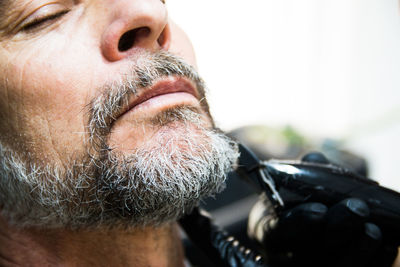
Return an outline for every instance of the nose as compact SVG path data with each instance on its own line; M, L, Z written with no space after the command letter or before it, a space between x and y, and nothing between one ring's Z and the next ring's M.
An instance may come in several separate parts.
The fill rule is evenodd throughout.
M103 56L109 61L113 62L123 59L136 51L138 47L153 51L161 49L167 49L170 42L170 27L168 23L168 17L166 8L163 0L109 0L108 12L111 18L105 29L101 38L101 48Z

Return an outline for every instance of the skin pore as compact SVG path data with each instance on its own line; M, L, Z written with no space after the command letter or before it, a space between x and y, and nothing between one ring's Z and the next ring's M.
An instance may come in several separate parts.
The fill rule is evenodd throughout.
M129 156L141 148L166 147L170 162L175 163L175 153L180 155L194 145L185 136L190 135L198 147L207 147L208 135L204 135L202 129L211 129L213 125L203 93L192 78L164 74L147 86L142 87L121 102L122 114L110 112L109 125L101 140L104 146L97 150L90 149L94 139L87 111L97 98L103 101L100 88L113 89L111 85L123 80L129 85L129 75L136 66L148 66L143 61L144 56L161 51L178 56L192 66L196 66L193 50L187 37L168 17L166 6L161 0L34 0L12 0L0 7L0 139L3 150L8 151L31 169L35 166L40 170L48 166L60 170L66 170L76 158L88 154L95 166L101 165L100 156L105 150L114 152L112 160L128 157L129 168L132 160ZM12 224L7 218L6 204L2 203L3 215L0 219L0 266L183 266L184 257L176 223L172 220L153 225L149 223L141 226L130 227L122 223L117 227L104 226L105 217L93 222L94 227L43 227L26 224L22 227L17 223L25 218L15 216ZM181 121L173 110L188 106L196 115L193 120ZM157 96L158 90L169 88L169 84L183 91ZM105 202L89 197L86 204L97 201L102 205L121 192L104 196ZM117 215L124 219L129 208L119 208ZM72 210L79 207L64 205L63 208ZM36 179L51 176L27 175ZM173 114L178 118L173 120L165 114ZM95 171L88 173L95 178ZM161 177L154 176L155 182ZM146 95L150 90L153 95ZM130 203L127 197L125 204ZM134 104L140 100L140 105Z

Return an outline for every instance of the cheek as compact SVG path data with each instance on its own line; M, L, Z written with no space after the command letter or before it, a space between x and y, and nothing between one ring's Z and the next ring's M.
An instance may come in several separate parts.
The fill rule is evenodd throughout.
M43 41L37 42L33 45L29 44L26 49L15 47L15 53L9 51L8 58L1 57L1 68L6 71L0 74L1 89L0 96L0 117L8 118L0 122L2 136L1 138L15 149L22 152L31 152L37 155L46 155L53 158L67 157L83 149L84 141L86 137L86 119L85 109L93 83L93 68L88 63L94 61L89 58L89 54L70 43L68 46L54 41L44 46ZM61 157L59 151L65 151ZM0 56L6 56L3 52Z
M170 46L169 51L181 57L188 63L193 66L197 69L197 64L193 47L188 37L181 28L176 25L173 21L170 21L171 29L171 42Z

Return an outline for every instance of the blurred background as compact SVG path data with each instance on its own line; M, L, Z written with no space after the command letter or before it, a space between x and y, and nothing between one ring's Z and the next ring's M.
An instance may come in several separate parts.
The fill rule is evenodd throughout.
M319 148L351 151L368 162L369 176L377 180L383 185L400 191L400 174L397 168L400 164L400 11L398 0L248 0L244 1L226 0L167 0L170 15L186 32L192 41L196 51L199 69L210 89L208 95L213 115L219 127L228 132L244 126L251 126L252 134L248 138L265 143L272 155L290 155L288 147L297 142L304 148Z

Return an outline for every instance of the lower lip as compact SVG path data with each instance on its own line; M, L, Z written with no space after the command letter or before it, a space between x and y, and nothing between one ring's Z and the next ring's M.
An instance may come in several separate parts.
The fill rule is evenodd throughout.
M175 93L170 93L156 96L149 99L135 106L122 116L123 117L131 113L141 113L145 112L147 116L152 114L150 113L157 113L163 110L183 105L188 106L199 106L199 102L197 98L191 94L186 92L173 92Z

